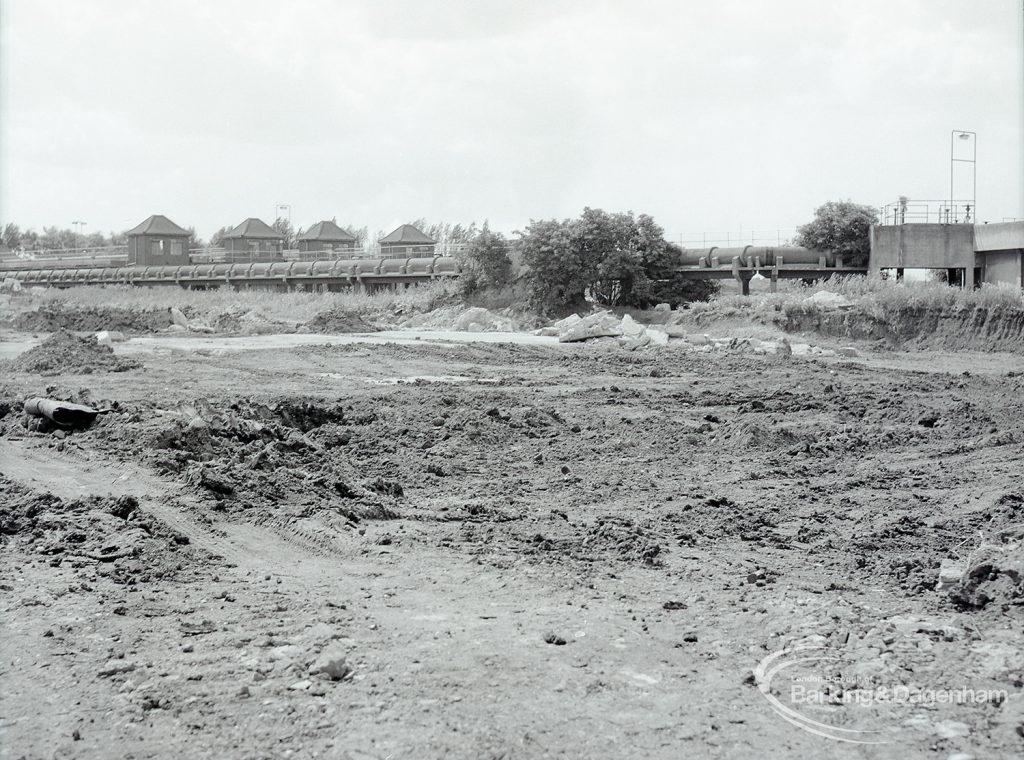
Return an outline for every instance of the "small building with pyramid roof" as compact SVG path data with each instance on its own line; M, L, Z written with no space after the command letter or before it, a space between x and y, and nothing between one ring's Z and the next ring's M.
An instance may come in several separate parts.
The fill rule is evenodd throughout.
M279 231L257 218L248 218L230 231L224 234L221 239L226 251L234 253L247 253L254 259L281 258L284 242L284 237Z
M163 215L152 215L140 224L126 233L128 244L128 262L133 265L144 266L181 265L190 263L188 245L191 232L179 226Z
M436 242L413 225L405 224L379 240L382 258L401 258L434 256Z
M323 252L354 251L357 243L357 238L346 230L341 228L333 221L327 220L316 223L308 230L298 237L298 249L303 252Z

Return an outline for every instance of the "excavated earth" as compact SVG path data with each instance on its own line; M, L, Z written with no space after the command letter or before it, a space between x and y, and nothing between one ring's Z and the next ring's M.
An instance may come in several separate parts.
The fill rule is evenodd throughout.
M415 345L343 345L232 352L156 351L133 372L45 375L10 369L0 387L0 605L0 757L394 758L679 757L1018 757L1024 754L1024 481L1024 373L1019 354L866 351L851 360L692 352L677 345L629 353L614 346L424 343ZM984 702L823 706L812 717L835 731L806 731L772 706L782 675L768 686L757 666L773 654L798 643L814 646L876 684L927 689L985 689L1000 696ZM35 433L21 414L21 400L38 395L91 404L104 412L87 430ZM944 561L973 568L962 584L936 589Z

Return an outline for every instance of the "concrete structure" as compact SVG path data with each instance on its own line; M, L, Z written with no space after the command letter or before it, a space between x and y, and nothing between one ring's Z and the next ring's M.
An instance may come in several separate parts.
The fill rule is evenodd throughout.
M949 282L970 288L982 283L1024 286L1022 271L1024 264L1024 221L996 224L959 224L913 223L872 226L869 271L876 273L883 269L895 269L899 278L905 269L946 269L950 275Z
M126 233L128 241L128 263L143 266L183 265L189 263L189 254L188 245L190 233L162 215L152 215L140 224Z
M222 237L222 243L225 249L239 258L238 254L246 254L247 259L255 261L278 259L282 257L284 238L281 233L257 218L248 218Z
M429 257L434 256L436 242L427 236L413 225L402 225L380 240L381 257L388 258Z
M330 253L342 251L354 252L357 241L356 237L333 222L325 220L314 225L298 238L298 249L303 252L323 252Z
M993 284L1012 284L1024 289L1024 222L974 225L974 247L980 262L982 282Z

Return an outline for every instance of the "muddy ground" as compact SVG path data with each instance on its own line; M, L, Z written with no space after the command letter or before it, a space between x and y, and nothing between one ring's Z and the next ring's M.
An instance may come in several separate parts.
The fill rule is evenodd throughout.
M49 377L4 368L0 401L0 527L2 534L0 672L0 757L479 758L590 757L1020 757L1024 752L1024 578L1017 573L1024 528L1024 376L1019 355L868 352L855 359L693 353L678 346L628 353L612 346L416 345L339 345L225 353L176 350L143 355L141 369ZM985 690L1002 695L983 703L827 704L809 714L830 733L789 723L767 698L791 692L780 676L768 684L759 663L798 642L835 657L833 668L887 687ZM40 432L23 427L19 401L35 394L91 403L105 412L89 430ZM954 589L935 589L943 559L981 569Z

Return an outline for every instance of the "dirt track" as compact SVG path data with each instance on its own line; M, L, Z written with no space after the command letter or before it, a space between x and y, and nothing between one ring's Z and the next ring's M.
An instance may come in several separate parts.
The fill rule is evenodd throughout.
M4 617L1 757L139 757L668 757L693 756L1012 757L1024 752L1021 588L994 574L966 602L934 590L940 560L967 556L981 545L1019 546L1023 530L1024 383L1018 355L879 354L851 361L689 353L675 348L635 353L595 346L355 345L220 354L146 354L142 371L60 377L55 393L88 397L110 411L90 430L61 439L23 430L15 413L0 419L0 460L7 504L2 591ZM802 639L841 653L883 683L1006 690L999 704L890 706L865 715L838 708L818 716L825 722L882 731L883 747L839 743L798 729L774 712L751 671L768 655ZM352 673L336 682L309 671L322 651L344 653ZM115 502L73 503L93 494L134 495L140 507L120 524L108 515ZM6 397L43 392L54 378L10 374ZM113 561L94 558L124 545L134 552ZM61 497L44 505L22 486ZM446 377L445 382L396 382L413 376Z

